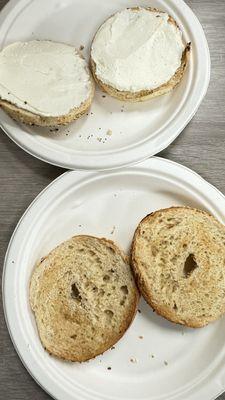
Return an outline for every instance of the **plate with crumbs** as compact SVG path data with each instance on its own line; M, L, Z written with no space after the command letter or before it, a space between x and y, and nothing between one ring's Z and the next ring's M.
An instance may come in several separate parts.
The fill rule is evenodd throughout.
M10 0L0 15L0 49L16 41L26 41L38 39L67 43L79 49L89 63L91 42L99 26L112 14L127 7L141 6L146 7L150 6L166 12L172 16L178 24L182 32L184 43L192 43L187 70L180 84L170 93L144 102L132 103L117 100L104 93L96 84L96 93L90 110L78 120L64 127L44 128L23 125L14 121L0 109L0 125L5 132L16 144L35 157L52 164L69 169L90 170L101 170L112 169L137 163L158 153L167 147L182 131L195 114L207 90L210 77L210 57L207 42L202 28L197 18L183 0L155 0L149 3L149 0L139 0L135 1L123 0L106 1L102 0L91 1L87 0Z
M85 234L111 239L128 253L136 226L143 217L157 209L182 205L194 207L208 211L225 224L225 198L220 192L192 171L178 164L161 158L154 157L135 166L123 168L119 170L96 172L66 172L49 185L32 203L19 222L11 239L5 259L3 277L3 293L4 309L7 325L14 345L22 361L29 372L39 385L54 398L58 400L183 400L215 399L225 388L225 350L224 339L225 317L201 329L193 329L174 324L158 316L141 298L134 321L121 340L105 353L88 362L80 363L65 362L49 355L41 345L33 314L29 304L29 285L31 274L35 264L52 249L60 243L74 235Z

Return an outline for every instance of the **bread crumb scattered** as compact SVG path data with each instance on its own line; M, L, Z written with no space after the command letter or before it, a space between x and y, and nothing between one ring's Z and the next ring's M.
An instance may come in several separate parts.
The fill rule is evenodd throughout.
M112 345L111 350L114 350L115 348L115 346L113 346Z
M166 361L164 361L164 365L167 366L168 364L168 362Z
M141 313L141 311L142 310L138 309L138 312Z
M102 98L106 98L106 95L102 95Z
M107 367L108 371L109 370L113 369L111 367Z
M136 358L132 358L131 357L130 362L135 363L137 363L137 359Z
M59 128L54 128L50 129L50 132L58 132L59 130Z
M143 339L143 336L139 336L139 339Z
M79 48L81 52L84 48L84 46L82 45L80 45L80 48Z
M155 357L154 354L151 354L150 357L153 358Z
M113 130L108 129L107 134L109 136L111 136L113 132L111 131Z
M97 139L100 143L102 140L102 138L101 137L97 137Z

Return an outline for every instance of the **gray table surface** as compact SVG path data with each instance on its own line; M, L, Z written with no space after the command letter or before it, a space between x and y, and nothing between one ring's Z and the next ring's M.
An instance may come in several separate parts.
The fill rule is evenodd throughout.
M159 155L178 162L196 171L225 194L225 181L224 177L225 167L225 0L188 0L187 2L198 17L204 28L210 48L212 65L211 83L206 97L196 115L176 141L166 150ZM30 203L43 188L65 170L44 163L32 157L19 148L1 131L0 136L0 266L3 267L3 261L8 242L18 220ZM32 379L21 363L11 343L5 324L1 301L0 308L0 354L1 358L0 369L0 398L5 400L34 399L42 400L50 398ZM6 4L7 0L0 0L0 9ZM225 394L219 397L225 400Z

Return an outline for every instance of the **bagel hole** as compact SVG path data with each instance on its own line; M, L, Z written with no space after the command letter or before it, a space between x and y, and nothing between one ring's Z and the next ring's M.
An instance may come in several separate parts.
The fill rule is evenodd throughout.
M70 338L75 340L77 337L76 333L75 335L74 333L71 337L70 335Z
M112 310L106 309L105 311L104 309L105 315L106 313L107 318L109 321L113 318L114 314Z
M78 288L77 287L75 283L73 283L71 287L71 297L77 301L80 302L82 299Z
M123 285L125 286L121 286L121 290L125 296L126 295L128 294L128 290L127 285Z
M173 309L176 310L178 309L177 306L176 302L174 302L174 304Z
M184 275L185 278L191 277L190 276L198 266L195 260L195 256L192 254L190 254L187 258L185 262L183 271Z

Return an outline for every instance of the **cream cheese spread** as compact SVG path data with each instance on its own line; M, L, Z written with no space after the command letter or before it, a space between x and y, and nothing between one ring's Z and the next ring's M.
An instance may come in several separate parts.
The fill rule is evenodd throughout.
M92 88L92 84L89 71L85 61L72 46L64 44L47 41L36 41L14 43L3 49L0 53L0 98L9 102L21 108L42 116L62 116L67 114L74 108L78 107L87 100L90 95Z
M181 64L182 53L184 49L184 45L182 41L182 35L178 27L169 22L169 14L161 12L151 12L143 8L137 10L127 9L115 14L106 21L98 30L92 44L91 57L96 65L96 69L95 74L103 83L108 84L121 91L125 91L136 92L142 90L150 90L156 88L170 80Z

